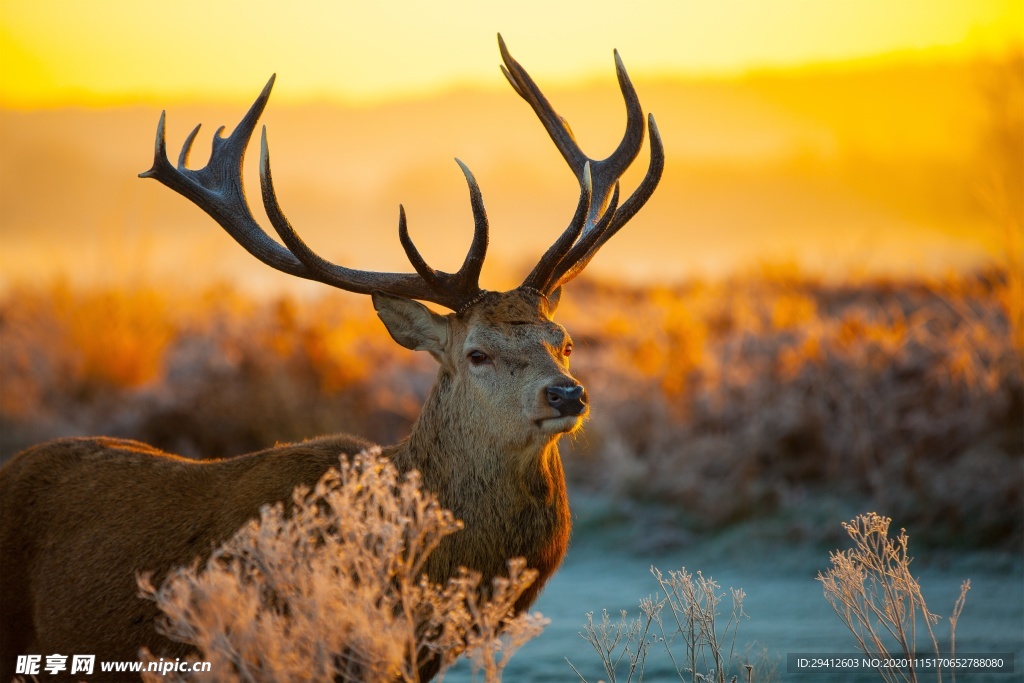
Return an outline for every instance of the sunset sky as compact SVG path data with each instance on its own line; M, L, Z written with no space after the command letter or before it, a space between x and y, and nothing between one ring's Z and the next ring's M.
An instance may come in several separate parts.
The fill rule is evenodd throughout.
M528 56L532 74L550 85L608 74L611 47L618 47L634 77L674 74L719 75L761 68L861 58L923 50L944 51L952 56L999 52L1024 34L1024 3L1020 0L715 0L598 0L580 1L523 0L515 4L461 0L310 2L180 0L173 2L46 0L0 0L0 105L23 108L207 99L244 102L274 71L280 75L276 101L330 100L365 103L460 86L506 87L497 72L496 32L501 31L516 55Z

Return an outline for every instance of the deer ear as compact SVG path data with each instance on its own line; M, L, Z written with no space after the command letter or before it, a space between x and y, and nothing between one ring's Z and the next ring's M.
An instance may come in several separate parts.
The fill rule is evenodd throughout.
M425 350L436 356L441 356L448 336L448 323L446 317L432 312L425 306L414 300L380 292L372 292L372 299L374 308L393 339L402 346L412 350Z
M561 292L561 287L558 287L546 297L547 302L548 316L550 317L554 315L560 300Z

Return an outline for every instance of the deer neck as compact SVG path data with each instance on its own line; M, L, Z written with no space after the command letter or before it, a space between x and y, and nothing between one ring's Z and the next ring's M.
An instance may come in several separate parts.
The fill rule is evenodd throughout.
M483 415L454 398L457 392L449 375L442 371L407 439L400 445L394 457L405 467L419 469L426 483L436 486L432 489L442 495L441 487L455 487L461 496L472 482L492 487L494 491L520 495L529 499L549 500L565 486L556 437L535 433L523 435L494 427L501 421L493 416Z
M566 548L571 524L562 465L557 445L557 436L532 435L518 440L495 432L485 416L474 415L472 410L462 410L452 399L453 385L443 370L408 438L396 447L392 457L402 470L415 469L420 471L426 488L434 492L442 504L464 522L465 528L449 539L457 562L481 572L485 578L505 572L507 560L523 556L541 575L532 595L557 567ZM494 555L483 557L478 554L481 547L494 549Z

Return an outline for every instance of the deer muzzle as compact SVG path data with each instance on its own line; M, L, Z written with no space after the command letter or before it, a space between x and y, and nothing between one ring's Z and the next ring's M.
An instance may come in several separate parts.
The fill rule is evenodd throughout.
M558 411L560 416L580 416L587 410L588 399L586 391L582 385L578 384L570 385L553 385L546 388L546 398L548 405Z

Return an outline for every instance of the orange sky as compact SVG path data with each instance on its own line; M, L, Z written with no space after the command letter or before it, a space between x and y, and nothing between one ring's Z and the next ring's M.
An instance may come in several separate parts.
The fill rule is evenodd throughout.
M618 47L634 77L681 73L722 74L764 67L850 59L919 50L944 51L953 54L1000 51L1024 35L1024 2L1017 0L860 0L853 3L823 0L653 0L521 1L514 5L463 0L336 2L246 0L147 2L135 0L0 0L0 105L30 108L81 104L92 105L131 102L170 102L184 98L247 101L273 71L280 75L276 101L327 99L366 103L466 84L502 89L494 34L501 30L514 53L528 60L532 74L550 85L609 73L611 48Z

